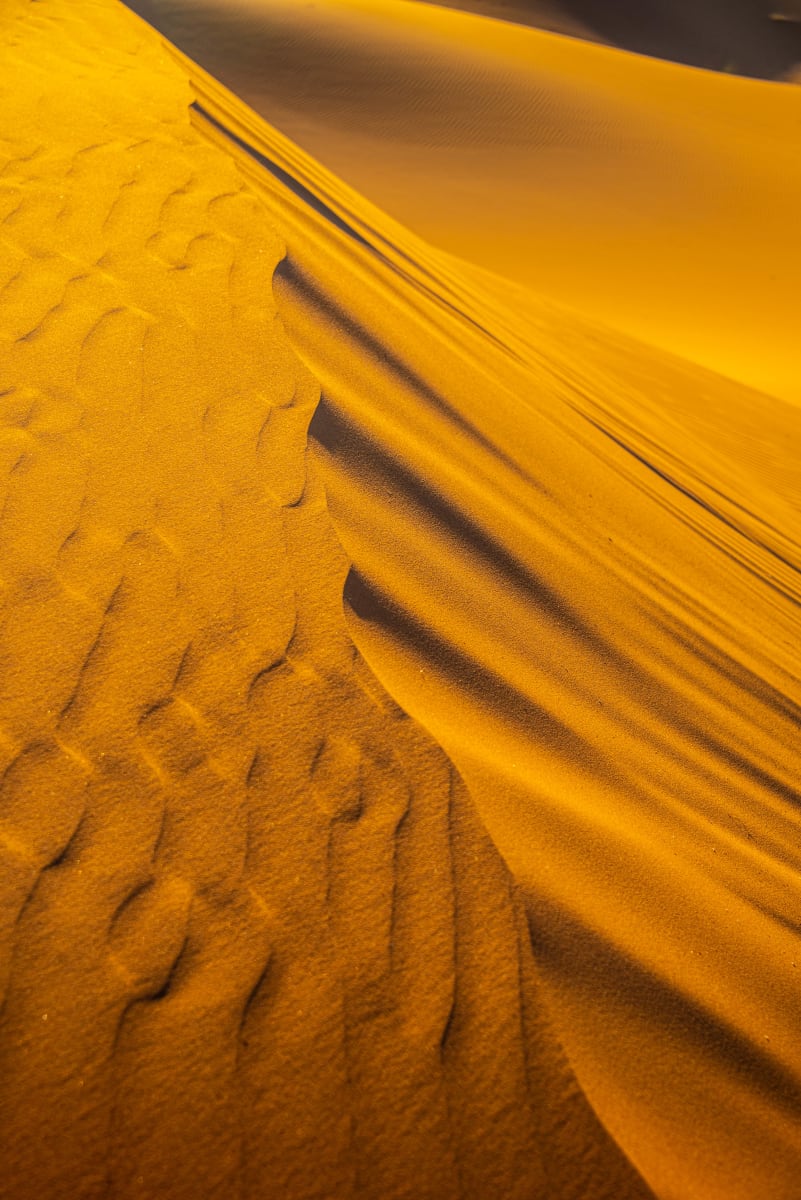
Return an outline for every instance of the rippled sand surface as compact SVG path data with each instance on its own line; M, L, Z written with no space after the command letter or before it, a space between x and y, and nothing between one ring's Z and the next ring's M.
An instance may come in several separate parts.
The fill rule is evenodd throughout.
M0 437L7 490L1 520L0 803L0 1197L288 1197L796 1200L801 1163L799 673L801 376L796 328L801 90L645 59L602 44L412 0L134 4L171 42L113 0L13 0L2 19Z

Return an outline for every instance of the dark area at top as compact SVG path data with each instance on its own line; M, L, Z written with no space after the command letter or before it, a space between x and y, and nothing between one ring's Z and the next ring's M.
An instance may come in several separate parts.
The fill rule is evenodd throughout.
M768 79L783 79L801 60L801 0L426 0L426 1L573 35L593 38L630 51L703 68Z
M559 0L565 11L587 25L605 40L624 49L701 67L756 77L777 78L786 74L801 58L801 0L660 0Z

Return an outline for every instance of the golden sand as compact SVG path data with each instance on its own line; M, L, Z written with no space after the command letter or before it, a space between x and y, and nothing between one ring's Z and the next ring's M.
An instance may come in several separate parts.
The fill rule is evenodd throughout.
M594 320L762 390L801 402L801 340L797 335L796 297L801 268L801 243L794 233L801 200L801 157L797 153L801 89L694 70L499 21L406 0L217 0L194 15L194 0L131 0L146 12L151 8L190 55L309 153L425 240Z
M396 0L241 5L220 58L249 63L241 32L280 15L286 80L308 52L306 125L251 92L247 69L226 89L112 0L14 0L3 20L0 331L6 500L2 513L2 688L0 1138L0 1197L304 1197L739 1200L796 1200L801 1154L799 795L799 368L793 316L799 249L788 230L799 201L798 89L704 74L477 17ZM326 94L320 61L348 52L357 66L349 95Z

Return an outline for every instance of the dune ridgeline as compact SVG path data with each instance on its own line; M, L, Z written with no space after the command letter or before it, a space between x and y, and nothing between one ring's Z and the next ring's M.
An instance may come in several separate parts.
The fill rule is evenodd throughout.
M0 519L0 1184L1 1200L335 1200L755 1200L798 1200L801 1172L801 855L798 770L801 379L797 326L800 90L641 58L610 47L414 0L131 4L108 0L7 0L0 15L0 436L6 485Z

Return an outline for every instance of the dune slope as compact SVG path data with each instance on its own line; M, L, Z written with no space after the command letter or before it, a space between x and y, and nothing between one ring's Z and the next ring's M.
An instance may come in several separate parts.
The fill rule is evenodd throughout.
M334 518L353 567L344 590L352 628L367 659L402 705L435 733L465 777L485 823L526 894L533 944L571 1061L599 1114L660 1197L794 1198L801 1152L801 1061L797 1037L800 883L797 755L801 668L798 649L799 489L794 454L801 432L798 407L584 320L511 283L428 247L352 191L193 65L185 62L196 95L195 126L230 152L272 210L290 249L276 276L276 295L291 338L321 383L322 398L312 423Z
M190 88L147 28L111 0L17 0L3 11L0 335L0 444L3 456L0 745L0 1196L7 1200L145 1197L155 1200L505 1197L644 1198L650 1194L591 1111L554 1033L534 964L522 900L445 755L387 696L351 643L340 603L347 562L335 537L306 433L320 387L291 351L273 299L274 273L284 254L269 203L189 119Z

